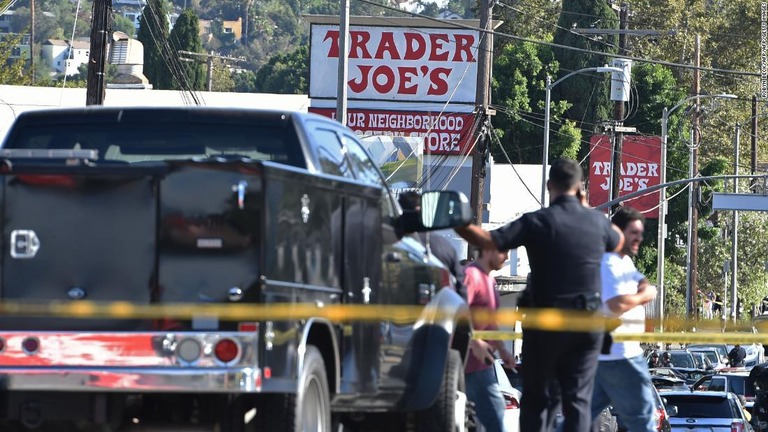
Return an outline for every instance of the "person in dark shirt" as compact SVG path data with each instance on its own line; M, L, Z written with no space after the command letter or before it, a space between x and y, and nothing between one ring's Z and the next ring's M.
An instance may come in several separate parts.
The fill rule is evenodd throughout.
M744 361L746 357L746 350L740 344L736 344L728 354L729 364L732 367L744 367L745 365Z
M436 233L418 232L418 239L429 251L433 255L446 266L456 279L455 289L466 301L467 297L466 289L463 283L464 277L464 268L456 250L446 238ZM402 191L398 196L398 201L405 212L420 212L421 206L421 194L415 190Z
M529 294L530 307L596 311L601 307L601 262L604 252L620 251L624 241L621 231L610 222L604 213L586 207L582 185L583 172L578 162L561 158L551 165L547 187L550 194L550 206L524 215L520 218L496 230L489 232L475 225L454 228L458 234L476 247L483 249L494 247L501 250L525 246L529 257L533 290ZM563 432L589 432L592 423L590 403L599 353L603 343L604 331L564 331L558 332L524 328L522 350L523 364L522 377L525 390L521 404L521 431L532 432L551 430L553 416L548 412L556 395L551 394L552 382L559 382L564 416Z

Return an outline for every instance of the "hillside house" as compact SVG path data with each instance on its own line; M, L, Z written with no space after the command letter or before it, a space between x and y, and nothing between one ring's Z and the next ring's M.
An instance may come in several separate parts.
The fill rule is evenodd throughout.
M48 63L51 67L54 74L63 74L69 76L78 74L78 68L83 64L87 64L89 58L90 42L86 40L77 40L71 41L54 39L50 39L42 44L41 51L41 56L44 62Z

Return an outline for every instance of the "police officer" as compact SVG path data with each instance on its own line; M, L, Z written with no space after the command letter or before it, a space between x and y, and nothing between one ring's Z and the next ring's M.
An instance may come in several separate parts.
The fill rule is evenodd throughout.
M529 257L533 290L529 294L530 308L556 308L570 310L596 310L601 306L600 295L601 285L600 266L604 251L620 251L624 241L621 231L610 223L605 214L586 207L581 186L583 175L580 165L575 161L561 158L551 165L547 187L550 194L550 207L530 213L490 233L475 225L456 228L457 233L478 248L510 249L525 246ZM524 328L522 349L523 367L522 373L524 392L521 404L521 430L528 432L546 431L552 428L551 420L556 417L547 412L553 397L550 390L553 380L560 384L564 419L563 432L585 432L590 430L591 422L590 403L598 357L603 341L603 332L555 332Z
M464 277L464 271L456 249L451 245L449 241L437 233L418 232L418 239L424 246L429 248L431 254L440 260L446 266L456 279L455 286L456 291L465 299L467 299L466 288L463 283ZM414 212L415 215L420 217L421 203L421 195L419 191L415 190L402 191L398 196L398 200L404 212Z

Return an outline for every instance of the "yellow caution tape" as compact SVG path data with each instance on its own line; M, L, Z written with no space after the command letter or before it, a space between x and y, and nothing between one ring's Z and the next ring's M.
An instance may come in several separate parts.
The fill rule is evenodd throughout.
M87 301L38 303L30 303L5 301L0 303L0 316L33 316L66 318L165 319L191 320L196 317L212 317L224 321L273 321L304 320L312 318L324 318L337 323L388 321L397 324L416 323L425 313L424 306L398 305L324 305L284 303L276 304L213 304L185 303L141 305L125 302L113 302L107 303ZM668 332L630 333L613 334L615 341L631 340L647 342L691 343L747 343L760 342L768 345L768 334L753 333L754 327L750 324L735 325L719 320L686 320L671 318L661 322L649 320L646 328L664 328ZM579 311L555 309L519 309L502 308L497 311L473 310L471 319L478 327L488 323L494 323L502 327L513 327L519 323L525 328L552 331L602 331L615 329L621 323L618 319L598 314ZM475 331L476 338L505 340L520 339L521 333ZM436 310L429 313L430 319L455 319L452 312ZM768 330L768 323L761 323L755 327Z

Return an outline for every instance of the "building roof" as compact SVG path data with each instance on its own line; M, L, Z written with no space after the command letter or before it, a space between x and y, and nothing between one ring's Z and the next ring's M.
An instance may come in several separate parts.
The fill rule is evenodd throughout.
M68 42L67 41L56 39L48 39L42 44L45 45L64 46L69 46Z
M88 41L76 40L72 42L72 47L76 49L90 49L90 42Z

